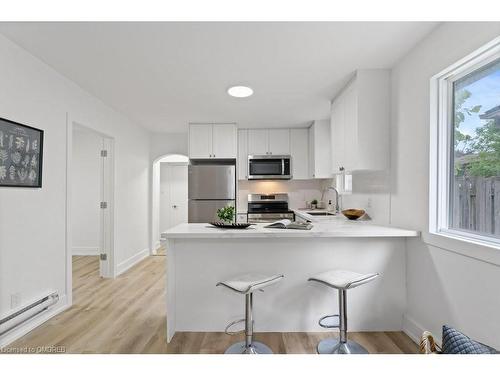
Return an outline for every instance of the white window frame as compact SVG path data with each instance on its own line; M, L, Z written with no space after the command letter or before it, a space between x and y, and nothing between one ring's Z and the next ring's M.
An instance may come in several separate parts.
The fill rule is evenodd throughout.
M450 201L449 197L451 180L451 159L453 122L453 82L499 58L500 58L500 36L471 54L432 77L430 84L430 150L429 231L432 234L464 241L471 243L500 249L500 239L471 232L453 229L449 225Z

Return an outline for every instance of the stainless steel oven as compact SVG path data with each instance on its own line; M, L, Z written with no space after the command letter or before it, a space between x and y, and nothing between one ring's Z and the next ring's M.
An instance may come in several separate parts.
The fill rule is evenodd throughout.
M249 223L260 223L273 222L278 220L287 219L294 221L295 216L293 211L289 210L288 205L288 195L284 193L277 193L273 194L248 194L248 210L247 217Z
M275 179L287 180L292 178L291 170L291 159L290 155L248 155L248 180L265 180L270 179L277 180Z

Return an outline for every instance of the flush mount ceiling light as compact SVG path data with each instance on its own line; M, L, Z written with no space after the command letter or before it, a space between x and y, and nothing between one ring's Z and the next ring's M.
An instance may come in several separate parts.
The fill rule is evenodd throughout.
M231 96L239 98L243 98L251 96L253 93L253 89L249 87L245 86L232 86L234 87L230 87L227 91L227 93Z

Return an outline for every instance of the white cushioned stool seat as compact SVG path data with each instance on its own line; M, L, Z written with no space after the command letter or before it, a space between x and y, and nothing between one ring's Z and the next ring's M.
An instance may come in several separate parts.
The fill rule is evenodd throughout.
M252 293L253 291L258 290L273 284L281 280L285 276L281 275L274 275L270 276L254 273L239 276L235 279L224 281L217 283L217 286L221 285L233 290L239 293L244 294Z
M315 275L308 279L310 281L316 281L327 285L333 288L340 289L350 289L369 282L380 275L377 273L362 274L346 270L331 270Z

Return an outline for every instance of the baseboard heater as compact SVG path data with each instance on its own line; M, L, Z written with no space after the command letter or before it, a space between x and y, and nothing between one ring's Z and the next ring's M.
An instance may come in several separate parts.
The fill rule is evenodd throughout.
M4 334L28 320L34 317L57 303L59 299L59 296L57 292L53 292L39 299L0 319L0 335Z

